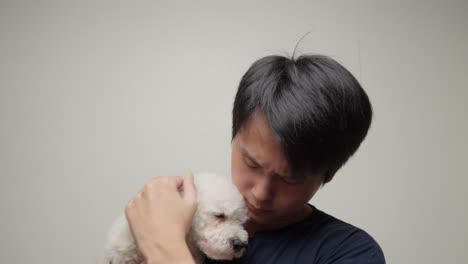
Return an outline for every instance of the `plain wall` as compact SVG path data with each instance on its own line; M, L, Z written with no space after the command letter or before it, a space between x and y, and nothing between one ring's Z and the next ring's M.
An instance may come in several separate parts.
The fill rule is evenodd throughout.
M308 52L329 55L343 64L358 78L370 97L375 113L373 124L367 138L355 156L311 201L318 208L366 230L379 242L389 263L467 263L468 223L467 161L468 37L467 1L214 1L210 2L108 1L0 1L0 190L1 222L0 263L93 263L102 250L109 226L132 196L155 175L179 175L191 170L205 169L228 175L230 170L231 107L240 77L256 59L269 54L291 54L297 41L307 32L312 31L298 46L298 54Z

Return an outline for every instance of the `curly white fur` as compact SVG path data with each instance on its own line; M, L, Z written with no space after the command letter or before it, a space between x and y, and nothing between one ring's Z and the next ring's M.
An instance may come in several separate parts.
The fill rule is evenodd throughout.
M244 199L229 179L212 173L195 173L194 180L197 191L198 206L193 219L191 229L188 236L188 245L196 263L203 263L205 255L212 259L223 260L228 260L242 256L247 245L248 235L242 225L247 221L248 210L245 205ZM128 225L125 215L121 215L113 225L109 233L107 242L101 264L120 264L141 263L144 259L138 250Z

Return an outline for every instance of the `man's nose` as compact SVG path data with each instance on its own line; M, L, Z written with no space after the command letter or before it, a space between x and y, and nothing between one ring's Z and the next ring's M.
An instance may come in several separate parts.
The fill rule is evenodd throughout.
M264 177L264 179L259 180L256 182L254 187L252 190L252 192L255 198L260 201L265 201L272 200L274 193L273 187L269 179L265 179L267 177Z

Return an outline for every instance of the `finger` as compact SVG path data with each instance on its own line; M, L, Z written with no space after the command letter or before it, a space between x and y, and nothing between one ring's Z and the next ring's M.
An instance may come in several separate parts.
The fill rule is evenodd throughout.
M183 178L180 176L172 176L174 177L169 177L170 183L170 185L174 187L175 189L180 190L182 188L183 184Z
M197 197L196 196L196 188L194 182L194 177L192 173L191 172L183 178L184 199L184 200L192 203L196 202Z
M174 189L178 189L182 184L183 179L179 176L160 176L158 177L154 177L151 181L146 184L144 189L142 190L148 191L161 190Z

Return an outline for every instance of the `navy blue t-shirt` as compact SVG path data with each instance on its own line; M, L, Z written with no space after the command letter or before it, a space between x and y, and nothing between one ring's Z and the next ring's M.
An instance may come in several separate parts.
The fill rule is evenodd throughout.
M368 234L364 231L329 215L319 210L312 206L314 210L309 217L300 222L275 231L259 232L249 239L249 244L243 257L232 261L219 261L207 260L206 263L211 264L227 264L232 263L241 264L280 264L285 263L306 264L311 264L334 263L338 264L371 263L381 264L385 263L383 252L377 242Z

